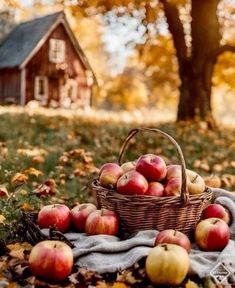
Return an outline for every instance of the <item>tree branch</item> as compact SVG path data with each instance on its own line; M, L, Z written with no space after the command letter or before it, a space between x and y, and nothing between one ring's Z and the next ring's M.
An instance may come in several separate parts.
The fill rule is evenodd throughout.
M235 53L235 46L230 45L226 44L224 45L223 45L219 47L213 51L212 52L210 59L211 57L213 61L216 61L219 56L225 52L231 52Z
M211 80L211 76L210 76L213 71L215 65L218 57L225 52L231 52L235 53L235 46L225 44L213 50L205 61L204 63L203 72L203 83L204 87L207 92L210 90Z

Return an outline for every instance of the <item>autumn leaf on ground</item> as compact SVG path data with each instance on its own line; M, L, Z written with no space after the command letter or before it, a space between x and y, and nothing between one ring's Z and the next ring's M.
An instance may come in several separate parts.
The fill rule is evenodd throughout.
M7 248L10 249L10 252L8 253L11 257L16 258L22 260L24 260L27 253L32 250L32 245L31 245L27 242L20 243L16 242L18 243L12 244L7 245Z
M133 276L132 271L126 270L123 271L118 274L118 275L116 280L121 282L125 282L129 284L134 284L138 282L140 282L142 281L137 279Z
M60 156L59 161L60 164L63 165L67 164L69 162L69 158L65 155L61 155L63 156Z
M199 288L198 284L190 280L189 279L185 285L185 288Z
M39 164L41 164L45 162L45 158L43 156L37 155L39 156L34 156L32 159L33 162Z
M0 224L3 224L6 219L1 213L0 216Z
M121 282L116 282L110 287L115 288L128 288L128 287L125 283Z
M12 177L11 182L12 184L19 183L17 182L22 183L26 183L28 179L28 176L27 175L23 173L18 172Z
M212 176L207 176L203 177L206 185L207 186L214 188L220 188L222 183L220 177L219 177L215 175L210 175Z
M74 176L78 176L82 177L86 176L86 175L85 171L80 170L82 169L76 168L73 172Z
M30 167L30 168L25 170L24 172L29 175L33 175L37 177L44 175L43 174L43 172L39 170L32 167Z
M22 210L26 212L28 211L32 211L35 209L33 208L32 208L28 202L24 202L22 206L21 207Z
M45 180L44 184L52 188L55 188L57 186L55 180L51 178L47 178L49 179Z
M108 285L105 281L98 281L95 287L98 288L110 288L113 286Z

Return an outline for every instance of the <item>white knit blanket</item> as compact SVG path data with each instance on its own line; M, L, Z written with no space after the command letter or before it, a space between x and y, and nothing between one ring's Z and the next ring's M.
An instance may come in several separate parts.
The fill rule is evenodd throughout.
M105 235L86 236L84 233L68 233L64 235L76 245L73 251L76 263L80 266L99 273L114 272L122 270L132 266L132 265L143 257L148 255L149 251L153 247L156 236L158 232L155 230L149 230L145 231L141 231L132 238L125 240L121 240L117 237ZM235 194L222 189L213 189L213 202L222 204L229 209L234 220L230 227L231 231L231 239L226 247L220 252L205 252L198 249L195 243L193 243L190 253L191 267L189 273L196 274L201 278L207 277L214 274L219 284L227 285L229 283L235 283ZM220 273L230 274L218 279ZM217 264L219 268L215 268Z

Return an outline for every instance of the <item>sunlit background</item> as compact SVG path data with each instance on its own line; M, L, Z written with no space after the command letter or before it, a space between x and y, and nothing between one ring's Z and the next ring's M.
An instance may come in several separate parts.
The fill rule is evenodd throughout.
M10 9L12 17L8 18L4 30L10 29L17 23L39 16L52 13L56 11L64 10L75 34L91 65L94 70L99 83L99 90L94 99L94 107L111 111L127 110L136 113L156 110L161 117L168 119L175 119L179 97L178 87L180 82L177 71L178 67L172 40L164 14L158 5L158 1L150 1L150 6L156 15L146 15L150 18L147 26L144 20L147 11L140 9L128 14L128 7L120 6L106 12L98 10L91 6L86 9L86 13L78 8L80 2L76 0L67 1L49 0L2 0L0 6L1 12ZM235 115L235 54L227 52L220 56L215 67L213 79L212 102L213 113L218 120L233 124ZM224 0L219 3L218 15L221 27L222 38L221 43L235 44L235 0ZM190 24L190 4L185 1L180 1L180 18L184 25L186 46L191 47ZM0 37L5 33L0 30ZM156 20L151 22L151 17ZM157 114L153 112L152 117Z

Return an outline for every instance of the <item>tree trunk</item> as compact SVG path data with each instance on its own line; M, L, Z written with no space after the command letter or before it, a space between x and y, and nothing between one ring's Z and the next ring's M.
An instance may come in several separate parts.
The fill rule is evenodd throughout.
M192 18L191 27L192 46L190 54L189 49L186 45L183 25L179 17L179 12L175 2L164 0L160 0L163 6L176 51L179 67L179 73L181 84L179 88L180 92L180 97L178 107L177 120L183 120L192 119L198 116L202 119L206 119L209 115L211 118L211 97L212 77L215 61L211 59L211 54L220 47L220 40L219 25L217 17L217 7L220 0L191 0L191 14Z

